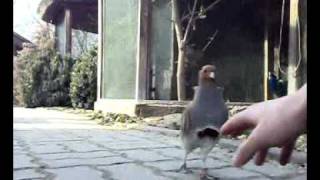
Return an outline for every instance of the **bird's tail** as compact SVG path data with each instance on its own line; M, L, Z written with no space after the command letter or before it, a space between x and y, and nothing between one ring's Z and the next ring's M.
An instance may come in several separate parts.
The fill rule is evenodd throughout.
M198 131L197 134L200 139L206 137L217 138L220 134L219 130L215 128L208 127L206 128L205 128L201 130Z

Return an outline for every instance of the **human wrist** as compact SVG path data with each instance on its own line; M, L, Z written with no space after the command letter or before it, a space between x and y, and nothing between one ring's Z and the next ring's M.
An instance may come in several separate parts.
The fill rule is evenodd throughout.
M301 88L294 94L288 96L288 105L291 106L294 118L292 118L292 119L297 122L294 123L297 124L296 130L297 128L297 132L300 136L300 134L306 133L307 115L307 99L306 84Z

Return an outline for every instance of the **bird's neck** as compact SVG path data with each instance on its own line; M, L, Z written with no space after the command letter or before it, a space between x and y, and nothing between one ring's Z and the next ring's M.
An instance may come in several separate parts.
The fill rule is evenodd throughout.
M194 97L194 101L197 103L205 102L207 103L212 102L215 100L211 98L213 98L216 96L212 96L212 93L215 93L216 88L217 90L217 86L215 82L216 81L211 80L211 81L206 80L208 81L200 81L199 86L195 93Z
M210 88L208 89L216 87L217 85L216 86L216 81L213 79L199 79L199 88Z

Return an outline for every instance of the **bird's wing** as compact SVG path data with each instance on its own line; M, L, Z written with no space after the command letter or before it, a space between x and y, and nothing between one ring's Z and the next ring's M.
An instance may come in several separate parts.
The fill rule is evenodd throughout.
M190 109L188 106L183 113L182 115L181 122L182 120L181 125L181 131L182 135L184 135L189 132L191 128L191 124Z
M224 124L228 119L229 117L229 111L227 106L225 104L225 109L223 113Z
M228 120L229 116L229 111L227 106L224 100L223 96L224 92L224 88L220 87L218 88L223 102L223 105L221 115L220 117L222 118L221 120L222 122L221 121L221 126Z

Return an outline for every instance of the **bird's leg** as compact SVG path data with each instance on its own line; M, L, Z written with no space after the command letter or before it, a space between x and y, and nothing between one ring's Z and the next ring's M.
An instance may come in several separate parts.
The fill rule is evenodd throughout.
M184 161L179 170L179 171L186 170L187 166L186 168L186 164L188 153L186 152L184 157Z
M200 176L203 177L207 177L207 173L208 175L207 171L208 169L206 163L207 155L204 154L202 158L202 168Z
M187 162L187 157L189 153L190 152L186 152L184 157L184 161L182 165L181 166L178 171L180 172L181 171L185 171L187 173L191 171L187 169L187 164L186 166Z
M207 169L206 161L206 157L205 157L203 158L202 159L203 165L203 169Z
M208 173L207 163L206 165L207 154L205 154L202 159L203 165L202 169L200 173L200 179L203 180L216 180L216 178L212 176L211 177Z
M200 173L200 178L203 179L212 179L210 175L208 174L208 170L206 162L208 155L212 148L213 147L203 147L202 149L201 147L202 161L202 169Z

